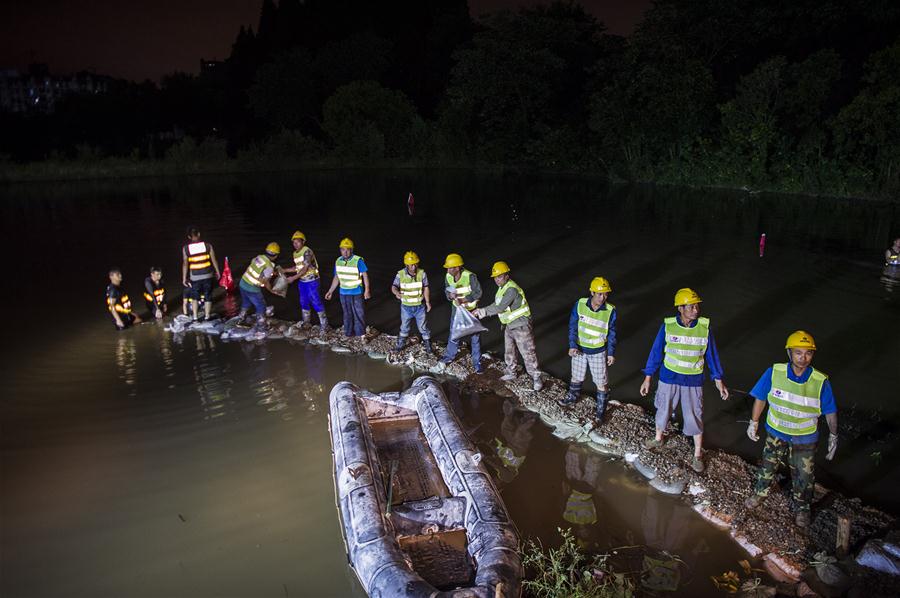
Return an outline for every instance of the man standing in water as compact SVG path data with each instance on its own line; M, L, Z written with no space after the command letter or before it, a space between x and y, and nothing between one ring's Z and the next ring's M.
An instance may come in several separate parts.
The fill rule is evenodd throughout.
M885 252L885 266L900 266L900 237L894 239L893 244Z
M132 305L130 299L121 287L122 278L122 274L119 268L111 268L109 272L109 277L110 283L107 287L106 292L106 301L108 310L112 317L117 330L123 330L130 326L141 322L140 317L132 311Z
M615 306L607 303L608 294L612 291L610 283L604 277L595 277L589 285L590 297L578 299L570 313L569 326L569 349L568 353L571 358L571 378L567 396L558 402L565 407L577 402L589 366L597 389L595 417L601 422L605 411L608 397L608 380L607 367L613 365L616 340L616 315Z
M200 230L195 226L190 226L187 231L188 243L183 246L182 254L183 258L182 273L183 286L187 289L185 293L187 298L192 299L192 319L198 320L198 306L202 296L205 300L205 319L209 319L211 315L213 283L220 278L220 271L212 245L201 240Z
M807 528L811 520L810 510L814 487L814 460L818 437L818 417L824 414L830 431L826 460L832 460L837 449L838 431L836 402L827 375L811 367L816 348L813 336L800 329L789 336L785 346L788 356L788 363L778 363L768 368L750 392L755 399L747 432L748 437L755 442L759 440L758 425L767 402L769 406L765 425L767 437L763 451L762 465L758 471L753 495L745 501L745 506L751 510L760 506L768 494L778 469L788 462L791 475L796 525Z
M149 276L145 278L144 285L144 296L147 307L152 317L160 320L167 313L167 306L165 302L165 291L164 284L162 280L162 272L160 268L156 267L151 267Z
M319 272L316 258L312 249L307 246L305 234L298 230L292 236L294 267L285 269L283 273L294 273L295 275L287 279L288 284L299 279L297 287L301 307L302 323L307 325L311 324L311 310L315 310L319 319L320 329L323 334L328 328L324 305L319 293Z
M354 254L354 244L352 240L344 237L339 244L340 256L336 259L333 278L329 289L325 296L326 301L331 299L335 290L340 286L339 294L343 313L343 330L346 337L357 337L364 342L366 329L364 309L364 300L371 299L367 264L362 257Z
M671 415L680 402L684 421L683 433L694 438L694 455L691 466L698 474L706 469L702 458L702 389L704 365L709 365L709 373L723 400L728 400L729 392L723 381L723 373L708 317L700 317L700 296L689 287L677 290L674 300L678 315L665 319L658 332L643 372L645 377L640 389L641 396L647 396L653 374L659 369L659 382L655 397L655 438L644 441L645 448L660 448L663 443L663 435Z
M262 287L272 292L271 279L277 269L274 263L280 253L280 245L275 242L270 242L266 247L265 254L257 255L249 264L241 279L239 286L241 297L241 310L239 316L242 320L249 312L250 308L255 309L258 324L264 323L267 313L267 307L262 291Z
M478 302L482 295L482 289L476 275L463 267L464 263L460 254L452 253L446 257L443 267L447 270L445 281L445 292L448 299L451 303L451 326L457 309L475 310ZM483 372L481 364L480 332L463 338L470 338L473 369L477 375ZM452 338L448 341L445 354L441 361L445 366L453 361L458 352L459 342L463 339L453 340Z
M504 328L504 338L506 371L500 380L511 381L517 377L517 347L525 363L526 372L533 378L533 391L539 391L544 388L536 354L531 313L523 289L512 280L509 273L510 269L506 262L498 261L492 267L491 275L498 288L495 298L495 303L485 308L479 308L474 311L474 315L479 318L496 314Z
M411 321L415 320L426 351L431 354L430 331L427 324L426 315L431 309L429 283L426 273L418 267L419 261L418 255L412 251L407 251L404 255L404 268L398 271L392 283L391 291L401 302L401 325L396 347L397 351L403 349L410 333Z

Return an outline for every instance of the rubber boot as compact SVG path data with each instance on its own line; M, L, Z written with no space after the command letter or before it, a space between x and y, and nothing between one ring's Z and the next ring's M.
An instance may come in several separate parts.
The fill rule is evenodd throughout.
M602 419L606 409L608 397L608 391L598 391L596 395L596 409L595 416L598 421Z
M396 345L396 350L399 350L398 351L403 349L406 343L406 338L404 337L398 337Z
M430 339L423 339L423 345L426 352L430 354L434 352L433 351Z
M557 401L559 405L564 406L572 405L578 401L582 386L582 383L570 383L566 396L564 398Z
M311 321L311 311L309 310L303 310L301 311L302 315L302 325L310 325Z
M326 333L328 329L328 323L325 311L317 312L320 324L320 330L322 334Z

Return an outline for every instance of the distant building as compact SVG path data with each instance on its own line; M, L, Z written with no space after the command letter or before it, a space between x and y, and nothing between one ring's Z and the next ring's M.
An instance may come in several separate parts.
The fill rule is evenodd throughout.
M71 76L52 76L45 65L32 65L25 74L13 69L0 70L0 111L18 113L53 113L58 100L66 96L76 94L98 94L107 92L112 78L83 71Z

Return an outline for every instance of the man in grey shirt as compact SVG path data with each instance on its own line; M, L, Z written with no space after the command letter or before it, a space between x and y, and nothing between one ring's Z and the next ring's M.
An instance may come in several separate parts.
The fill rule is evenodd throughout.
M491 275L498 288L494 304L474 310L474 316L481 318L491 315L497 315L504 328L506 374L500 378L506 381L515 380L518 367L516 349L522 355L526 370L533 380L533 388L536 392L542 389L543 385L536 354L531 313L523 290L510 277L510 269L506 262L498 261L493 265Z
M451 324L457 309L475 310L478 301L482 295L482 289L476 275L463 267L463 258L458 254L452 253L447 256L443 265L447 272L445 279L445 293L451 304ZM483 370L481 364L480 332L466 337L470 339L473 368L476 374L481 374ZM446 352L441 361L444 365L450 364L457 355L459 342L463 339L454 340L451 338L448 342Z

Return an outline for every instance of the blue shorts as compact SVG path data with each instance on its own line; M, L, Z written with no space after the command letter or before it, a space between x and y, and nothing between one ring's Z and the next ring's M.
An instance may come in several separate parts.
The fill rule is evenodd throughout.
M262 292L256 292L248 291L244 288L240 286L241 302L241 310L249 310L252 306L258 315L265 315L266 309L266 304Z
M207 300L211 299L213 288L213 278L196 281L189 281L192 286L185 289L185 296L188 298L198 300L202 299Z

